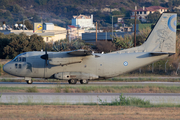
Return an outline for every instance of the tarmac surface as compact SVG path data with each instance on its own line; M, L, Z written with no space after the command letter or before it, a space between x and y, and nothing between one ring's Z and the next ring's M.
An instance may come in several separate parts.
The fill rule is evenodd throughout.
M56 103L67 104L88 103L100 103L100 99L103 101L110 102L116 100L114 99L119 99L120 93L1 93L0 102L5 103ZM27 84L21 77L22 81L23 82L0 82L0 87L30 87L34 86L39 87L54 87L58 85L65 86L72 86L76 87L83 86L133 86L131 85L138 86L156 85L169 86L180 86L180 82L100 82L90 81L89 84L83 85L78 82L76 85L71 85L67 83L69 82L44 82L46 81L35 82L32 84ZM153 104L180 104L180 94L174 93L124 93L126 94L122 94L126 97L134 97L146 100L148 100ZM162 79L167 79L167 77L163 78L159 77ZM174 78L173 76L173 79L176 79L180 77ZM0 79L4 79L5 78L0 78ZM16 78L14 79L18 79L20 78Z
M108 103L114 101L115 99L119 99L120 93L2 93L1 95L0 102L3 103L55 103L68 104L87 103L101 103L100 100L108 102ZM153 104L180 104L180 94L174 93L169 93L165 94L159 93L126 93L122 95L126 97L133 97L140 98L144 100L148 100Z
M54 87L58 85L65 86L72 86L76 87L83 86L103 86L101 85L106 86L133 86L131 85L136 86L144 86L151 85L168 86L180 86L180 82L95 82L91 81L87 84L80 84L78 81L77 84L70 84L67 82L33 82L32 84L28 84L24 81L20 82L0 82L0 87L28 87L36 86L37 87Z

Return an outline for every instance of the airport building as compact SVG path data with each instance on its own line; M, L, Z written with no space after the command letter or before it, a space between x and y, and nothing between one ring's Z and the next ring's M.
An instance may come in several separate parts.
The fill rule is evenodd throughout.
M67 32L66 28L61 27L57 26L53 26L55 25L52 23L34 23L34 30L28 30L26 27L21 24L15 24L11 29L8 25L7 27L4 23L3 27L0 28L0 32L6 34L14 33L15 34L19 34L23 32L27 35L30 36L34 34L36 34L43 37L43 38L45 42L49 42L54 43L56 41L66 39Z
M72 22L72 26L74 26L82 29L86 29L95 28L95 27L93 23L93 15L89 16L79 14L81 15L77 16L73 16Z

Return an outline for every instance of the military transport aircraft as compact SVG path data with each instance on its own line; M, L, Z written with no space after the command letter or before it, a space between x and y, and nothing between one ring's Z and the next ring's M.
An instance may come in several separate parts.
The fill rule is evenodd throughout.
M104 54L93 53L92 51L83 50L79 50L62 52L49 52L45 51L45 53L40 51L26 52L18 55L11 61L4 65L3 70L8 73L16 76L25 77L25 79L28 84L32 84L33 82L30 78L53 78L61 80L67 80L71 84L76 84L78 80L82 84L87 84L89 80L100 79L104 79L114 77L127 72L134 70L151 63L167 57L176 53L176 31L177 13L166 13L168 12L162 14L155 26L149 35L145 43L140 46Z

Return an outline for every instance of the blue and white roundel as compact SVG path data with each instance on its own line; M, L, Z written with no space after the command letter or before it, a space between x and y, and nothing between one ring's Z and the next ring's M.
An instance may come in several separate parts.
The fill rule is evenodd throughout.
M126 61L122 64L124 64L124 66L128 66L128 62Z
M172 15L168 20L168 26L171 31L176 32L176 27L177 22L176 18L177 20L177 15Z

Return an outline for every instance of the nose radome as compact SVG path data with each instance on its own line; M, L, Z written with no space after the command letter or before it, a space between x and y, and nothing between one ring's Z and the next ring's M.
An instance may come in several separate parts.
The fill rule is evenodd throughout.
M7 73L7 65L6 63L3 67L3 71Z
M3 66L3 71L7 73L9 73L11 68L10 69L11 64L10 66L8 63Z

